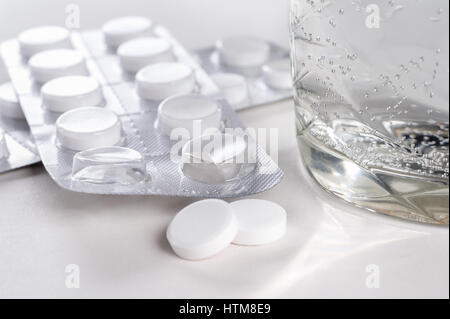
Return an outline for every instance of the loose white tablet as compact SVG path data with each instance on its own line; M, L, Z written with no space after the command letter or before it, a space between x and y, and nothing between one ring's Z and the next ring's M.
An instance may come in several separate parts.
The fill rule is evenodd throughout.
M269 201L254 199L246 199L230 203L239 224L239 230L238 234L233 241L234 244L251 246L269 244L281 239L285 235L287 227L287 212L279 205Z
M229 38L218 42L217 47L221 62L226 65L236 68L250 68L262 66L268 59L270 55L270 46L267 42L255 38L245 37L237 37L235 38Z
M237 74L229 73L218 73L211 75L211 79L215 82L215 84L219 87L223 93L226 100L232 105L238 105L248 99L248 90L247 83L246 79L242 76Z
M101 147L116 146L120 144L121 140L121 124L118 116L113 112L107 109L99 107L82 107L66 112L59 117L56 124L58 141L62 147L76 151L81 151Z
M293 87L291 73L291 65L289 59L281 59L283 60L278 60L270 62L263 66L263 73L264 79L267 85L273 88L278 89L286 90L294 88Z
M167 232L167 238L174 252L181 258L189 260L201 260L213 257L228 247L237 234L238 226L237 222L230 205L224 201L220 200L203 200L195 203L185 208L178 213L169 226Z
M18 120L22 120L26 118L25 117L23 111L21 107L14 89L11 83L8 82L0 85L0 114L6 117Z
M7 147L6 141L2 132L0 132L0 160L6 159L9 155L9 153Z
M136 77L138 93L140 97L147 100L160 101L175 95L184 94L188 94L194 91L196 85L196 81L194 73L191 67L181 63L169 62L164 62L151 65L146 67L137 73Z
M114 49L118 47L123 43L129 40L150 35L151 35L153 24L151 20L145 17L135 16L128 16L114 19L109 21L103 25L102 30L104 34L106 44L110 47Z
M193 138L194 131L201 135L207 130L219 130L221 125L222 113L221 107L217 101L209 97L193 94L187 95L178 95L167 99L162 102L158 109L158 127L162 133L168 136L176 129L184 129L190 134L189 138ZM197 124L198 126L197 131L193 126Z
M19 35L18 39L22 55L26 57L30 57L38 53L46 50L59 49L69 49L73 47L70 40L70 34L68 30L62 27L56 26L43 26L26 30Z
M166 39L151 37L145 37L128 41L124 43L119 47L118 52L122 67L125 71L133 73L137 72L146 66L161 62L173 62L175 58L172 52L172 46Z
M222 184L230 181L238 176L245 161L245 154L247 150L247 143L243 137L231 134L215 134L208 136L203 136L192 140L186 143L182 151L182 171L185 176L197 181L208 184Z
M49 81L59 77L73 75L87 75L88 73L85 60L82 54L74 50L63 49L44 51L33 56L29 61L29 65L32 75L36 82L43 84Z
M48 82L43 86L41 90L44 106L50 111L62 113L79 107L90 106L97 106L101 105L104 99L102 90L100 84L96 80L91 77L83 76L67 76L55 79Z

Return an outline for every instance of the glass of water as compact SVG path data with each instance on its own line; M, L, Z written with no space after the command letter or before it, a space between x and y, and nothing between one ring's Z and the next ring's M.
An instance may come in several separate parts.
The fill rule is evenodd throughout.
M298 141L303 161L307 169L317 182L328 191L349 202L370 210L419 222L448 225L449 207L449 0L291 0L290 25Z

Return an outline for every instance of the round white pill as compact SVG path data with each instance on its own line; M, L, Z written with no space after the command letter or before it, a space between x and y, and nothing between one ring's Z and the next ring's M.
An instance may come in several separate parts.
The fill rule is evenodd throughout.
M114 19L109 21L103 25L102 30L104 34L106 44L110 47L114 49L118 47L123 43L129 40L141 37L150 35L152 28L153 24L151 20L145 17L133 16L123 17Z
M4 135L1 131L0 133L0 160L2 160L8 157L9 155L9 154L5 138L4 139Z
M25 119L23 111L21 107L14 89L11 83L8 82L0 85L0 114L3 116L14 119L21 120Z
M42 52L35 55L29 60L29 65L32 75L37 82L42 84L59 77L73 75L87 75L88 72L86 66L85 60L82 54L74 50L62 49L52 50Z
M287 212L279 205L269 201L254 199L246 199L231 203L231 206L238 221L239 225L239 230L238 234L233 241L234 244L251 246L256 245L262 245L272 243L280 239L285 235L287 227Z
M180 257L189 260L201 260L213 257L228 247L237 234L238 228L237 222L230 205L224 201L220 200L205 200L194 203L180 211L171 223L167 231L167 238L174 252Z
M59 49L69 49L73 47L70 40L70 34L68 30L62 27L56 26L43 26L40 27L29 29L21 33L18 38L19 43L22 55L26 57L30 57L38 53L46 50Z
M56 124L57 130L57 138L61 146L76 151L82 151L100 147L117 146L121 140L121 126L119 118L115 113L107 109L99 107L82 107L67 112L61 115L58 119Z
M211 75L211 77L215 84L220 88L223 93L226 100L232 105L238 105L248 99L248 89L246 79L242 76L237 74L227 73L219 73Z
M291 65L289 59L281 59L283 60L278 60L268 63L263 66L263 71L264 79L267 85L273 88L278 89L287 90L293 88L291 73Z
M262 66L268 59L270 55L270 46L267 42L255 38L243 37L236 37L223 40L217 43L217 47L221 62L226 65L237 68L250 68Z
M191 94L189 95L179 95L167 99L160 104L158 111L158 127L162 133L168 136L176 129L185 129L190 134L190 138L193 138L194 132L198 132L201 134L207 130L219 130L221 125L222 113L221 107L217 101L208 97L200 95ZM193 126L199 125L198 129Z
M136 76L138 94L144 99L156 101L160 101L175 95L192 93L194 91L196 83L194 72L190 67L182 63L168 62L163 62L148 66L138 72Z
M171 62L175 60L174 56L172 52L172 47L170 43L164 39L152 37L145 37L128 41L124 43L119 47L118 52L122 67L125 71L133 73L137 72L146 66L161 62Z
M48 82L43 86L41 90L44 106L50 111L62 113L79 107L90 106L97 106L101 105L104 99L102 90L100 84L93 78L85 76L68 76L55 79Z

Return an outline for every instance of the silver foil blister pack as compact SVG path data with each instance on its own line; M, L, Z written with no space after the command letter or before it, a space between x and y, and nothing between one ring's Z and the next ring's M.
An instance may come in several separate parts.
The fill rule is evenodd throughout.
M42 100L41 87L34 81L27 63L21 58L19 44L14 40L9 41L2 46L2 52L7 68L39 150L43 162L51 177L62 187L71 191L100 194L149 195L161 195L210 198L240 197L265 191L277 185L283 177L283 173L262 148L256 147L254 164L243 165L239 166L239 172L231 172L233 178L223 180L191 178L199 175L199 165L186 166L173 158L183 158L184 153L173 156L174 145L181 142L172 140L162 133L158 125L158 108L161 102L154 102L142 99L138 95L134 75L123 72L119 59L115 52L107 48L101 31L95 30L81 33L73 32L71 38L73 48L84 55L89 76L97 80L101 87L104 109L112 111L120 120L121 139L117 145L76 151L64 147L58 135L64 122L60 113L51 112ZM221 124L221 131L239 128L244 129L233 109L223 100L219 100L220 92L203 69L197 63L169 33L164 27L156 26L153 30L154 36L165 39L171 44L175 60L191 67L194 72L196 82L194 94L210 97L220 104ZM225 175L230 174L230 166L223 165L214 169L223 171ZM90 120L89 126L96 125Z
M40 161L37 149L28 125L25 119L20 116L15 116L21 111L15 109L20 107L16 99L15 93L9 82L0 83L0 173L2 173L37 163Z
M219 42L214 46L193 51L195 55L203 68L223 92L224 96L235 110L239 110L276 102L291 98L293 94L289 55L289 51L276 44L253 38L230 38Z

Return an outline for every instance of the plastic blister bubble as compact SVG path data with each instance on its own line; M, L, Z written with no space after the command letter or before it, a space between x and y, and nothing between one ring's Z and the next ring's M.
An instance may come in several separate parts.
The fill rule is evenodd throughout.
M138 152L134 150L121 147L102 147L80 152L75 155L72 171L73 180L97 184L108 184L133 185L149 181L150 177L147 172L145 158Z
M184 174L194 180L209 184L218 184L225 183L244 178L254 170L257 160L256 155L248 151L252 149L249 145L249 141L242 136L226 133L215 133L217 134L205 135L192 140L185 144L182 151L182 170Z

